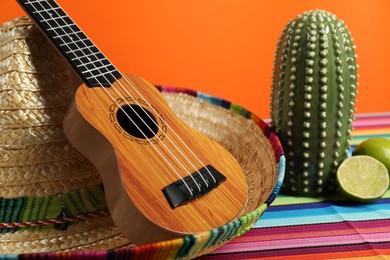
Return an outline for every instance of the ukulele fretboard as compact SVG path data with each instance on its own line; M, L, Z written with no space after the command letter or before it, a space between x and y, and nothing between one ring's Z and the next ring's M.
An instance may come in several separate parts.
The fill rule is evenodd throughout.
M54 0L18 0L29 15L39 26L46 34L49 38L65 57L88 86L109 86L115 81L121 77L120 73L105 56L83 32Z

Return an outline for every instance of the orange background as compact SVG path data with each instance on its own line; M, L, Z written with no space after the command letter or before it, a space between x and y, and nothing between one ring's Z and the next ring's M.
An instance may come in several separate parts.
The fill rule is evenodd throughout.
M226 99L242 106L264 118L269 118L270 89L275 48L280 34L287 22L298 14L311 9L323 9L334 13L348 25L357 46L360 80L357 109L358 113L379 112L390 112L389 92L390 86L387 79L390 75L390 0L275 0L271 1L249 0L143 0L56 0L121 71L140 75L154 84L186 87ZM14 0L0 0L0 23L25 14Z

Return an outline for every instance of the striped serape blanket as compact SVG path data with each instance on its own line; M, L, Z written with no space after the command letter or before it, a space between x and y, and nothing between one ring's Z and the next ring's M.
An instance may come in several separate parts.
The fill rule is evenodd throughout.
M246 258L259 259L360 259L390 259L390 188L383 198L369 204L354 204L336 195L325 198L308 198L279 195L271 206L258 221L251 230L242 236L234 239L222 247L201 258L204 259L241 259ZM352 134L352 148L366 139L375 137L390 138L390 112L380 114L370 114L358 115L354 123L355 128Z

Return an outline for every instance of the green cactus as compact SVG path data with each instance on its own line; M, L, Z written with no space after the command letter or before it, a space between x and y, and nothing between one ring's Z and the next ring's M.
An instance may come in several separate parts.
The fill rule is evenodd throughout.
M286 193L309 196L315 196L333 191L336 187L335 175L338 165L346 158L351 137L352 123L354 117L357 88L357 70L356 57L351 37L346 25L332 14L321 10L313 10L304 13L288 23L279 40L277 47L271 98L271 111L272 125L279 137L283 145L287 159L286 176L283 189Z

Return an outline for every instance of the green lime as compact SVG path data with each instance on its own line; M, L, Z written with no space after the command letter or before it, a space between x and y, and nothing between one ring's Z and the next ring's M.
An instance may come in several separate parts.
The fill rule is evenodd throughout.
M390 173L390 141L389 139L381 138L371 138L364 141L353 149L352 155L367 155L373 157L383 163L386 167L389 173Z
M374 158L369 156L362 155L360 156L355 156L347 158L339 167L337 171L337 180L343 193L350 198L356 201L363 202L368 202L382 197L389 187L389 175L387 170L383 163L380 162Z

